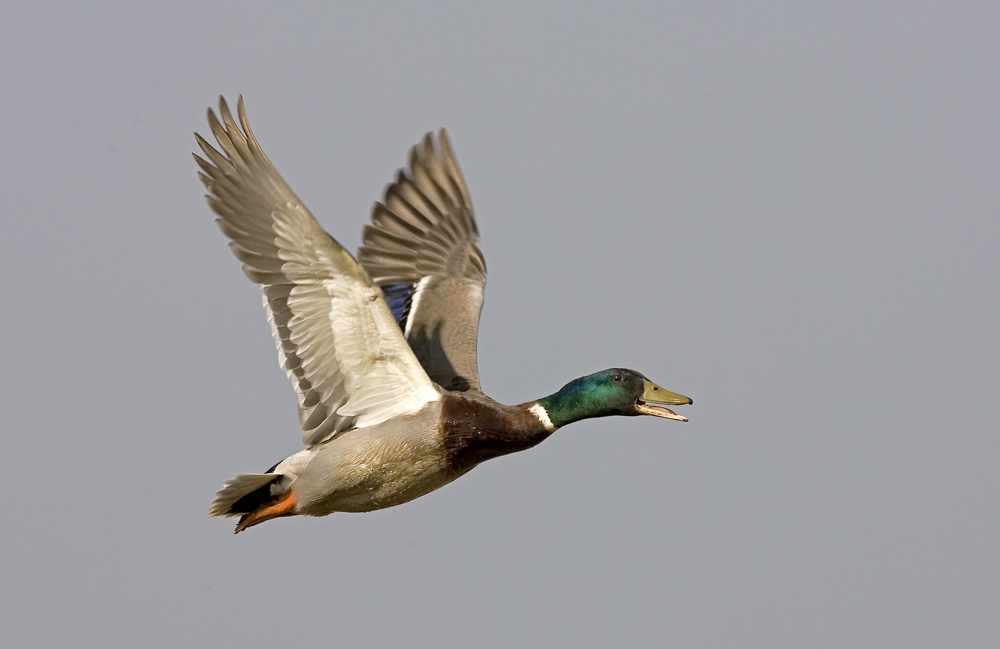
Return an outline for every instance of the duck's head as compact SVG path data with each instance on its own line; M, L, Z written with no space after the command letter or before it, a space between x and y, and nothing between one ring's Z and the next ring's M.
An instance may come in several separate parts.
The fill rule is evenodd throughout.
M649 415L686 422L687 418L672 411L667 406L687 405L693 403L690 398L667 390L657 385L636 371L618 368L613 368L582 377L570 382L554 394L539 400L538 405L542 406L552 423L557 427L582 419L615 415L633 416L638 415Z

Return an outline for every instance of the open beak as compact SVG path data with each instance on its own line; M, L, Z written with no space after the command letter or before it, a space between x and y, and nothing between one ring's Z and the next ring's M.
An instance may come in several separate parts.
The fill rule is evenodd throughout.
M636 403L636 411L641 414L650 415L680 421L687 421L687 418L670 410L665 406L688 405L694 403L691 399L685 396L668 391L644 378L645 389L642 396Z

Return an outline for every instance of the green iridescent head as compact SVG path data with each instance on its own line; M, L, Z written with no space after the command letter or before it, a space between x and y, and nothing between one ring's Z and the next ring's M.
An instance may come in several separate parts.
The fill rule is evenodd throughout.
M616 368L602 371L573 380L554 394L539 400L537 404L544 408L553 425L559 427L578 420L615 415L633 416L638 415L649 415L682 421L687 421L685 417L678 415L665 406L692 404L691 398L666 390L650 381L640 373L631 370Z

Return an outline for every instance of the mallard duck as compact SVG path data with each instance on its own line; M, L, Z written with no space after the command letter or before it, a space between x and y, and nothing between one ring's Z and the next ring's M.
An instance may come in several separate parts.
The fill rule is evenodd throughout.
M573 380L551 395L514 406L501 405L481 392L476 357L477 332L487 274L472 205L445 130L425 136L410 152L408 168L401 171L374 208L356 259L320 226L269 161L252 133L241 96L235 121L223 97L219 105L220 120L210 108L207 120L220 149L195 134L204 157L195 155L210 206L245 274L260 286L281 365L297 391L303 449L264 472L241 474L225 482L209 508L208 516L239 516L236 533L273 518L295 515L322 516L337 512L365 512L402 504L444 486L486 460L533 447L567 424L593 417L647 415L686 422L666 406L690 404L692 399L663 389L636 371L612 368Z

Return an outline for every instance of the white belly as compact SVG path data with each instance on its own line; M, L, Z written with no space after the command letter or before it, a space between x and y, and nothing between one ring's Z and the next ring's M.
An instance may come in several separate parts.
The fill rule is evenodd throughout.
M297 513L316 516L337 512L365 512L401 504L426 494L454 480L459 475L449 469L446 454L439 435L430 433L420 434L406 427L405 422L395 421L392 425L354 430L311 450L313 456L294 484Z

